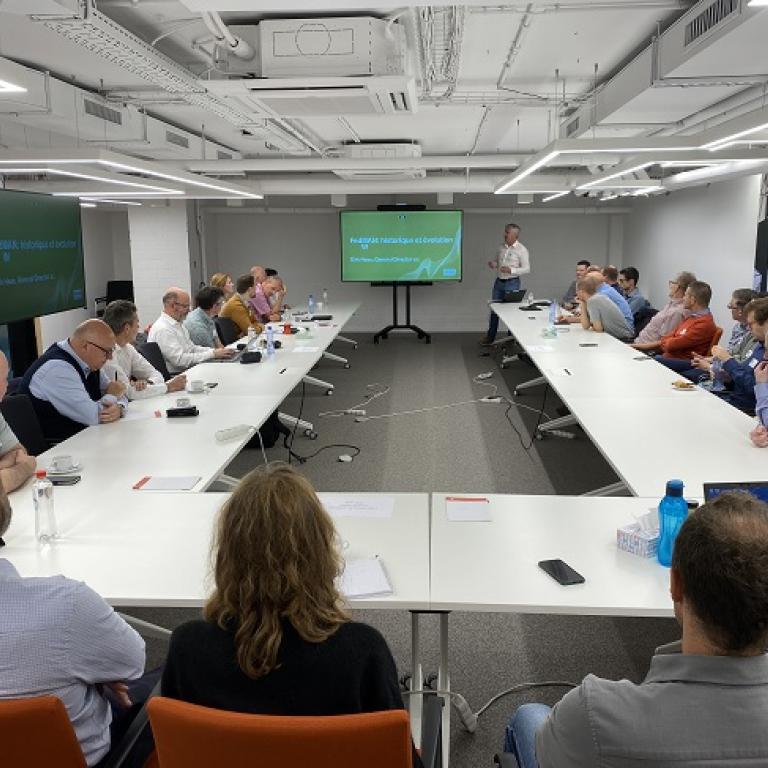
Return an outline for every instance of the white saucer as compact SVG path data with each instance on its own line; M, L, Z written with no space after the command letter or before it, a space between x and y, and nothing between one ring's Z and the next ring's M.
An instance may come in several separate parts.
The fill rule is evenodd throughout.
M68 475L82 471L82 464L76 461L71 467L66 470L60 470L50 467L45 470L48 475Z

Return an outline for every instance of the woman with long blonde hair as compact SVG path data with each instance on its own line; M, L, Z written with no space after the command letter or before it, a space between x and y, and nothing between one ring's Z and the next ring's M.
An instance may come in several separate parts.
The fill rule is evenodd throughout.
M220 512L213 544L214 591L204 608L202 619L183 624L173 632L162 682L162 694L201 705L246 713L297 715L330 715L403 708L394 660L383 637L372 627L351 620L335 582L343 567L334 526L308 480L286 464L277 463L253 471L243 479Z

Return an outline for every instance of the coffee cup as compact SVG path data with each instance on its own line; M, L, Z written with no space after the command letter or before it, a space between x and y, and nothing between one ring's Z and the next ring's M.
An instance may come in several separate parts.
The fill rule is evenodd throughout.
M57 472L67 472L73 469L76 465L76 463L71 455L59 455L51 458L50 465L51 469Z
M187 388L190 393L202 393L204 390L204 380L192 380L188 382Z
M283 334L286 335L291 335L292 331L292 327L290 322L286 322L283 326Z

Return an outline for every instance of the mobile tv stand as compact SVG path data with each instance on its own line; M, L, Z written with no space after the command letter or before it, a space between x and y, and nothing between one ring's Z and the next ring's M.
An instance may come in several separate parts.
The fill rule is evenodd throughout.
M406 330L411 331L417 334L418 339L425 339L427 344L431 344L431 335L419 327L411 323L411 286L431 286L432 282L372 282L371 287L380 287L391 286L393 295L393 320L391 324L383 328L374 335L373 340L374 344L378 344L380 338L387 339L390 332L394 330ZM398 305L398 286L405 286L405 302L406 320L405 324L399 324Z

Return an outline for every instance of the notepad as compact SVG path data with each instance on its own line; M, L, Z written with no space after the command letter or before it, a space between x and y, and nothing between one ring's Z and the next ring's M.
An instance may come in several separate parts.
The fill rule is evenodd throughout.
M134 490L167 491L185 491L190 490L201 480L201 476L145 476L132 486Z
M446 497L446 514L449 521L454 522L466 522L491 521L490 504L489 498L481 497Z
M320 351L320 347L316 346L300 346L298 345L293 348L292 353L316 353Z
M380 559L376 557L372 558L350 560L346 562L344 571L341 577L340 587L343 594L350 599L391 595L393 591Z
M368 495L362 496L335 494L319 494L324 507L332 517L337 518L349 517L366 518L392 518L395 500L393 496L385 495Z

